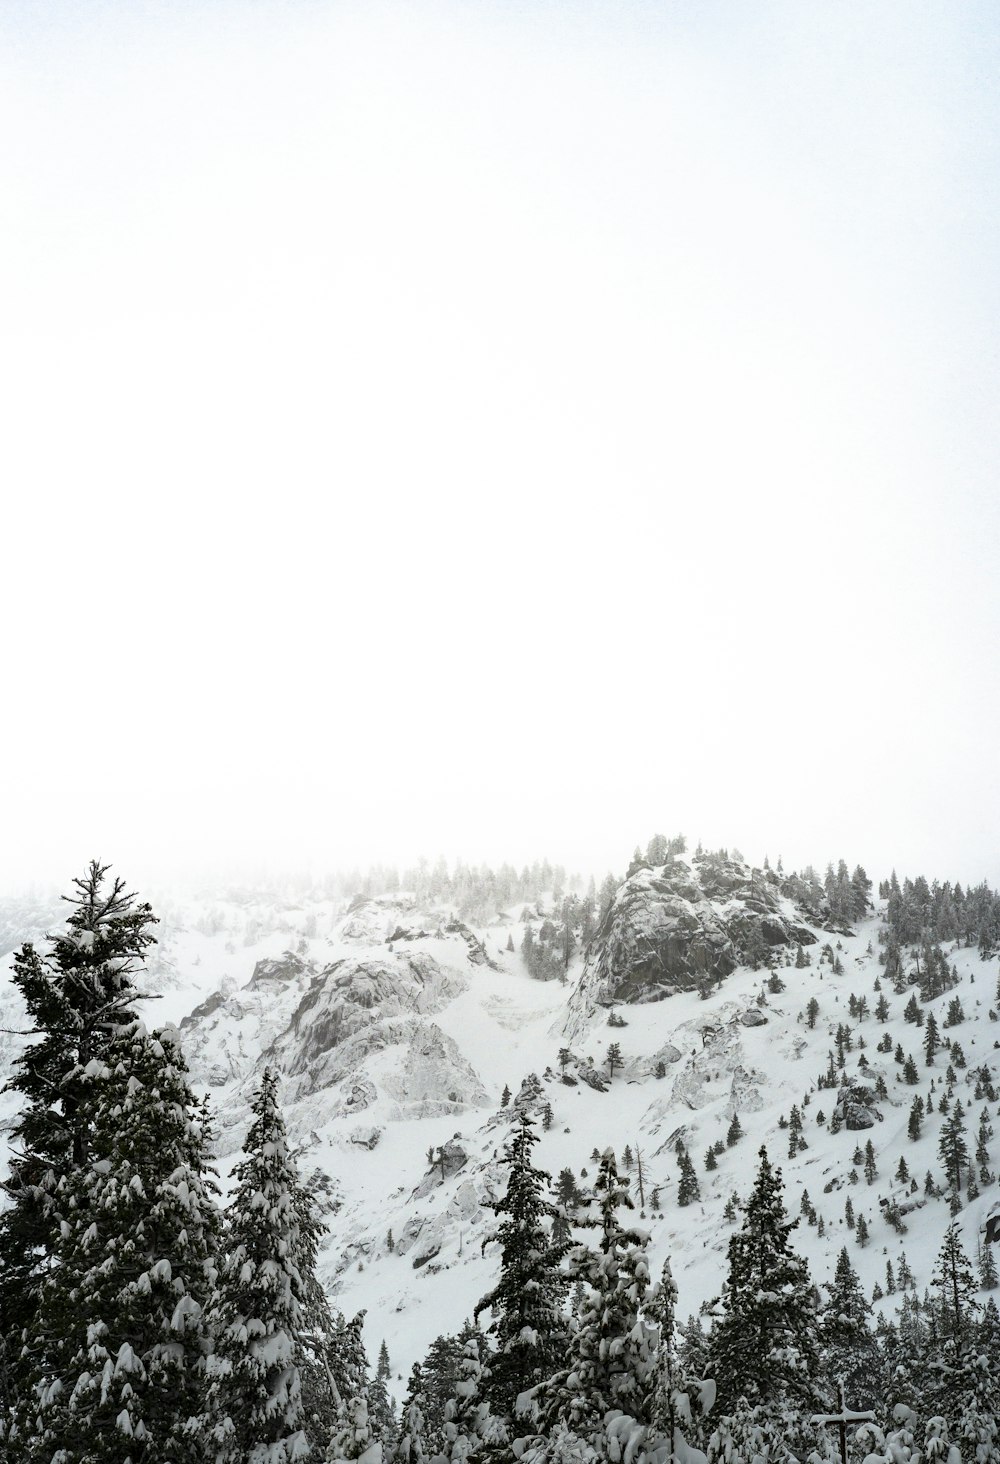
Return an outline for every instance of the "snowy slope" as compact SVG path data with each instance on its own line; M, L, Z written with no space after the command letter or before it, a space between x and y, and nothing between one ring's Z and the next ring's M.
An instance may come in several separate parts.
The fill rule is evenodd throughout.
M670 1252L684 1316L720 1289L731 1227L722 1212L729 1195L749 1190L762 1142L784 1170L789 1211L797 1215L803 1187L825 1221L825 1237L803 1220L795 1235L818 1284L831 1276L839 1248L845 1243L869 1293L903 1251L922 1289L949 1218L945 1201L932 1198L907 1215L901 1236L881 1217L880 1199L922 1200L925 1171L943 1183L937 1149L942 1118L934 1109L917 1144L906 1137L913 1094L942 1089L948 1054L925 1067L921 1030L903 1019L905 1000L882 981L891 1010L887 1023L849 1018L849 995L877 1002L879 912L848 935L812 930L811 967L780 966L784 992L765 991L767 972L736 966L706 996L691 988L651 1003L616 1007L625 1027L608 1027L609 1010L594 996L594 971L574 962L567 983L534 981L506 942L521 943L520 922L470 931L442 908L420 908L407 896L380 897L345 909L320 895L222 891L202 899L155 899L161 941L149 977L149 1021L181 1023L185 1049L198 1087L211 1092L219 1117L220 1170L227 1175L246 1130L248 1095L265 1061L282 1069L288 1124L329 1211L323 1274L338 1306L350 1314L364 1307L369 1355L387 1338L394 1367L402 1376L438 1333L455 1331L496 1276L495 1248L481 1249L491 1218L483 1203L504 1181L497 1159L511 1116L500 1094L536 1072L554 1116L536 1151L544 1168L594 1172L593 1149L640 1150L655 1266ZM961 986L929 1003L944 1037L944 1013L953 995L960 995L967 1018L954 1032L968 1062L956 1075L956 1095L972 1099L975 1068L996 1065L996 1025L989 1018L996 976L971 949L954 949ZM836 1093L817 1089L839 1023L849 1023L855 1040L844 1073L872 1084L881 1072L888 1092L872 1129L829 1129ZM701 1201L678 1208L676 1142L680 1135L695 1160ZM961 1213L966 1246L971 1253L998 1190L989 1187ZM907 1086L893 1054L874 1050L885 1031L917 1060L919 1086ZM705 1151L725 1134L736 1111L745 1136L706 1173ZM788 1160L788 1133L779 1124L795 1103L802 1110L807 1148ZM23 1026L14 988L0 981L0 1027ZM861 1250L843 1217L847 1195L869 1224L871 1241ZM870 1186L851 1156L871 1138L878 1174ZM24 1038L0 1034L0 1064L5 1073ZM612 1040L622 1048L625 1066L608 1083L605 1057ZM894 1177L901 1154L920 1185L916 1197ZM712 918L732 916L732 896L721 891ZM446 1174L428 1163L428 1149L444 1145ZM973 1102L967 1126L971 1152L982 1102ZM803 917L789 907L774 916L799 929ZM803 1015L811 995L820 1005L814 1030ZM0 1125L10 1126L13 1099L0 1098ZM820 954L827 943L840 959L842 976ZM568 1044L573 1054L562 1073L557 1054ZM1000 1161L1000 1140L992 1141L991 1169ZM859 1036L869 1071L858 1073Z

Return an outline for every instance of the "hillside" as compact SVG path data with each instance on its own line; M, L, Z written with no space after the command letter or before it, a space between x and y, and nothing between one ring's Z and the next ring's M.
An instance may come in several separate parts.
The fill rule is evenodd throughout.
M484 1202L504 1184L497 1158L512 1111L501 1098L536 1073L540 1096L524 1095L544 1116L538 1160L552 1173L594 1174L594 1149L639 1154L654 1264L671 1254L683 1317L719 1291L731 1225L724 1212L730 1196L748 1191L762 1143L784 1171L789 1211L799 1214L804 1190L815 1211L798 1225L796 1240L818 1284L828 1279L845 1242L869 1296L907 1261L918 1290L925 1286L949 1216L940 1149L942 1095L963 1103L969 1151L974 1154L981 1112L997 1118L996 968L975 947L948 942L937 981L947 988L918 1002L923 1026L903 1014L925 976L919 945L903 949L895 980L885 969L886 901L849 925L842 913L816 921L799 882L730 858L672 855L661 866L639 866L617 890L585 951L568 951L562 980L530 976L521 949L525 931L558 921L558 900L523 901L473 928L444 902L399 891L345 902L318 891L217 892L203 899L150 898L163 923L147 982L149 1023L177 1023L196 1085L210 1094L218 1114L220 1170L227 1175L247 1129L248 1097L266 1061L282 1070L287 1120L331 1226L321 1271L338 1307L350 1315L363 1308L369 1357L388 1339L394 1373L402 1377L438 1333L456 1331L494 1279L496 1264ZM989 1134L970 1197L963 1177L961 1225L972 1258L999 1193L994 1187L1000 1142ZM0 1063L5 1073L23 1041L17 995L6 979L0 989ZM6 909L7 948L44 927L52 906ZM679 1140L695 1162L701 1198L686 1207L677 1203ZM915 1096L934 1099L917 1141L907 1133ZM928 1066L922 1046L932 1012L944 1045ZM870 1231L863 1247L844 1217L847 1199ZM13 1097L0 1097L0 1123L9 1128ZM801 1119L801 1138L789 1158L794 1108ZM609 1044L621 1048L621 1065L608 1072ZM706 1169L707 1150L721 1143L715 1169ZM735 1114L743 1136L726 1145ZM899 1292L879 1300L877 1310L895 1307Z

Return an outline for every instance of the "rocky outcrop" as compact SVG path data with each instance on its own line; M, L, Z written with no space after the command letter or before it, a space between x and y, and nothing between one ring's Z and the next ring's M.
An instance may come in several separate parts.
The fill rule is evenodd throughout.
M858 1131L872 1128L883 1116L876 1107L877 1095L874 1089L858 1082L854 1081L843 1085L838 1092L834 1112L848 1130Z
M661 868L640 867L622 884L594 939L580 983L573 999L567 1031L573 1032L597 1007L657 1001L680 991L718 984L741 964L762 965L770 948L814 943L815 935L795 920L775 883L760 871L753 870L739 861L713 856L695 856L690 863L677 857Z
M246 990L254 990L268 982L289 982L308 973L309 967L302 957L290 951L285 951L281 957L260 959L256 964Z
M758 1007L754 1006L747 1009L741 1013L739 1019L742 1025L746 1027L758 1027L768 1024L768 1016Z
M334 1114L355 1113L378 1104L380 1097L391 1100L383 1115L390 1118L424 1117L455 1113L488 1103L487 1091L455 1042L428 1019L466 989L466 979L426 953L410 950L404 953L374 954L338 960L311 981L284 1029L262 1060L276 1062L286 1074L289 1103L342 1084Z

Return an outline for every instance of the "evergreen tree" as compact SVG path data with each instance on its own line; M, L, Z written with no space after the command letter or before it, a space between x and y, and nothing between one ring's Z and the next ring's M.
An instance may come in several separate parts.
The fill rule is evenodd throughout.
M816 1407L825 1401L820 1381L818 1312L806 1264L790 1247L789 1234L798 1221L788 1221L784 1205L780 1170L773 1170L765 1149L761 1148L759 1173L752 1193L744 1207L742 1226L729 1240L729 1270L720 1301L719 1315L710 1337L710 1373L717 1381L720 1413L730 1413L741 1395L752 1405Z
M384 1457L391 1457L394 1452L398 1434L398 1428L389 1391L391 1376L391 1365L386 1343L383 1338L379 1351L375 1374L368 1391L369 1413L373 1434L382 1444Z
M602 1422L609 1409L619 1409L642 1425L649 1422L648 1408L655 1346L655 1331L640 1317L643 1300L648 1287L647 1233L623 1224L619 1211L633 1208L627 1179L618 1175L614 1152L609 1148L602 1156L592 1200L597 1209L598 1250L582 1244L569 1253L570 1275L588 1287L576 1327L571 1333L564 1367L545 1386L541 1394L546 1427L559 1423L600 1449Z
M89 1061L77 1093L78 1117L88 1137L86 1159L62 1178L53 1197L63 1219L51 1266L42 1282L26 1360L33 1388L19 1399L12 1438L24 1464L129 1464L130 1460L202 1461L203 1455L196 1433L207 1339L203 1316L214 1279L219 1226L202 1114L191 1093L175 1033L148 1034L138 1022L117 1034L102 1060Z
M33 1322L40 1284L57 1248L61 1211L53 1196L58 1183L89 1162L93 1106L87 1070L91 1062L104 1060L119 1028L134 1019L135 979L154 940L151 930L156 921L149 906L127 891L121 879L108 880L109 866L92 861L85 876L74 880L75 894L63 897L71 907L64 931L48 937L49 951L40 953L30 942L16 953L10 977L25 1005L34 1040L16 1060L7 1090L19 1094L22 1107L9 1138L13 1157L4 1187L9 1205L0 1216L0 1391L6 1378L11 1403L27 1373L21 1345Z
M650 1378L650 1389L646 1407L652 1439L661 1439L666 1442L671 1458L676 1458L685 1452L684 1425L692 1423L691 1395L694 1390L688 1380L690 1374L678 1350L676 1319L677 1288L672 1276L670 1261L665 1259L660 1280L653 1292L646 1309L649 1317L658 1326L658 1336ZM696 1319L692 1318L690 1326L698 1339L692 1349L689 1339L686 1351L687 1362L704 1360L704 1336Z
M444 1436L445 1410L449 1399L453 1397L458 1379L464 1344L455 1336L440 1335L433 1340L423 1361L422 1370L424 1389L424 1442L429 1455L435 1456L444 1450Z
M481 1458L485 1450L494 1454L507 1443L508 1435L503 1421L494 1417L483 1394L484 1375L479 1338L473 1335L465 1342L452 1398L446 1403L443 1428L443 1454L453 1464Z
M476 1317L488 1307L493 1315L489 1331L495 1336L497 1352L493 1359L488 1394L494 1413L503 1420L512 1419L516 1397L551 1375L561 1358L566 1329L561 1307L568 1283L559 1266L567 1247L554 1241L548 1227L555 1209L545 1196L550 1176L532 1165L532 1150L537 1138L528 1108L521 1108L502 1155L507 1169L507 1189L503 1198L488 1203L500 1222L492 1238L501 1244L501 1269L498 1284L476 1305Z
M842 1379L852 1407L862 1409L874 1407L881 1396L879 1351L871 1326L871 1308L865 1297L858 1277L851 1264L846 1247L839 1254L832 1283L826 1285L830 1295L821 1316L821 1337L824 1374L831 1379Z
M925 1061L928 1066L933 1065L935 1055L940 1046L940 1042L936 1020L932 1010L927 1015L925 1028L924 1045Z
M423 1409L425 1398L421 1363L414 1362L402 1411L402 1418L395 1456L403 1464L423 1464L427 1456L424 1444L424 1416Z
M374 1437L368 1402L364 1395L358 1395L344 1402L340 1410L338 1425L325 1457L329 1464L335 1464L339 1460L361 1461L365 1464L381 1464L383 1453L382 1441ZM255 1463L259 1454L255 1453L248 1457Z
M939 1140L939 1153L949 1185L956 1194L960 1191L963 1177L969 1167L969 1156L964 1124L964 1114L960 1100L956 1101L953 1109L943 1123Z
M208 1317L216 1347L209 1363L208 1387L202 1430L208 1457L220 1464L240 1464L252 1455L269 1464L285 1464L303 1450L306 1440L300 1369L303 1353L306 1289L300 1265L308 1251L308 1237L302 1237L303 1226L315 1225L302 1201L298 1169L290 1152L278 1099L278 1079L275 1070L266 1068L251 1104L252 1123L244 1145L244 1156L234 1170L236 1184L227 1208L226 1254Z
M678 1144L677 1151L677 1158L680 1171L677 1196L679 1205L683 1207L701 1198L697 1175L689 1155L682 1144Z

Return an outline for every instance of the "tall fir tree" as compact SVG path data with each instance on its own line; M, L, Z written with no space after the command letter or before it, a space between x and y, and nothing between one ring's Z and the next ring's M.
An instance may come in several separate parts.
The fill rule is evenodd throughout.
M620 1211L634 1208L629 1195L629 1180L618 1175L614 1152L609 1147L602 1156L593 1196L599 1240L596 1250L585 1243L569 1252L569 1273L585 1285L585 1299L570 1337L564 1366L543 1388L543 1414L547 1427L559 1422L602 1454L608 1445L603 1433L604 1415L617 1408L640 1424L648 1424L655 1346L655 1329L640 1315L649 1280L647 1255L648 1233L626 1224Z
M483 1342L477 1334L465 1340L452 1396L445 1405L442 1433L442 1453L453 1464L464 1464L481 1459L484 1453L495 1454L505 1446L508 1440L508 1433L503 1421L494 1416L484 1395L485 1374L482 1360Z
M517 1397L549 1377L559 1362L565 1342L566 1326L562 1306L568 1283L559 1266L567 1246L554 1240L551 1231L554 1209L547 1196L550 1175L532 1165L532 1151L538 1137L527 1104L520 1108L502 1156L508 1172L505 1196L488 1203L500 1222L491 1237L501 1245L499 1282L481 1299L475 1310L476 1318L488 1307L493 1316L488 1331L497 1339L487 1394L495 1415L506 1422L512 1421Z
M829 1401L821 1380L819 1315L806 1262L792 1250L788 1238L798 1220L789 1220L785 1211L780 1170L772 1168L765 1148L760 1149L760 1165L754 1189L743 1207L742 1225L729 1241L729 1270L720 1300L718 1317L709 1338L709 1371L718 1384L718 1413L729 1413L742 1395L751 1407L764 1404L773 1413L793 1416L802 1410L813 1410Z
M235 1185L226 1212L226 1251L208 1320L216 1344L210 1361L202 1430L207 1458L217 1464L241 1464L252 1456L260 1464L285 1464L303 1451L307 1438L300 1369L304 1349L306 1274L316 1223L301 1200L301 1185L279 1104L277 1073L267 1067L251 1103L252 1122L244 1146L244 1156L234 1170Z
M871 1307L865 1296L859 1279L851 1264L847 1249L843 1247L838 1256L833 1281L825 1288L831 1293L821 1315L821 1335L823 1371L830 1379L842 1380L849 1406L857 1410L874 1408L881 1398L881 1356L871 1325Z
M374 1436L382 1442L384 1457L392 1457L398 1436L398 1427L395 1416L393 1402L389 1392L391 1373L390 1357L384 1338L379 1351L374 1378L368 1390L369 1410Z
M417 1362L413 1364L403 1405L399 1436L394 1457L402 1464L422 1464L427 1457L424 1439L424 1411L425 1395L421 1364Z
M62 1218L59 1240L42 1284L26 1357L33 1386L16 1411L15 1447L23 1464L161 1464L201 1464L204 1455L196 1433L208 1340L204 1312L214 1284L220 1225L202 1110L190 1090L175 1031L150 1034L138 1023L116 1035L103 1061L90 1061L77 1100L88 1137L87 1159L59 1182L54 1199Z
M13 1157L4 1186L8 1203L0 1218L0 1385L12 1406L27 1373L23 1347L37 1308L40 1282L56 1251L61 1215L54 1196L57 1186L88 1161L91 1140L92 1106L86 1074L89 1064L105 1057L118 1029L134 1019L135 981L154 938L150 928L157 923L149 905L127 890L121 878L108 879L109 866L93 860L84 876L74 880L74 894L62 897L71 907L64 930L47 938L49 949L42 953L29 942L15 954L11 977L25 1004L33 1041L17 1059L6 1090L19 1094L23 1105L9 1138Z

